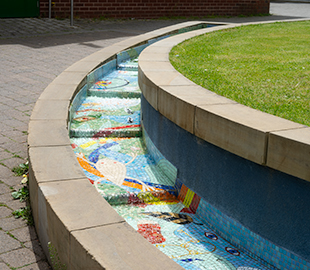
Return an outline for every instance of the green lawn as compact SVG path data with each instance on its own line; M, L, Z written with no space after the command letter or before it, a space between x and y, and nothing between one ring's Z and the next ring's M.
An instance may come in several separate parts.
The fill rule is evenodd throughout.
M253 108L291 120L295 122L310 126L310 21L303 22L280 23L246 26L205 34L184 42L173 48L170 54L170 60L174 67L188 78L198 84L221 95Z

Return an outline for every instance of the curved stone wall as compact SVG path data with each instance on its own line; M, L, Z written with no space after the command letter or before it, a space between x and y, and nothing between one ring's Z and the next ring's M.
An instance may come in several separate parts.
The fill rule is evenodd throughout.
M272 265L280 268L301 269L298 261L303 261L302 267L308 268L310 264L309 243L306 239L309 235L308 225L310 221L310 135L310 128L287 120L252 109L225 98L196 85L176 71L169 62L169 52L173 46L194 36L232 26L222 26L199 30L172 37L154 44L143 51L139 58L139 84L143 94L142 104L143 124L151 139L159 150L178 170L178 177L185 185L204 199L206 205L204 209L196 210L199 215L225 238L239 247L243 247ZM218 211L220 215L206 213Z
M277 201L277 188L296 196L296 202L292 199L284 205L289 207L289 216L295 206L295 222L304 213L304 224L309 223L308 202L304 199L309 193L309 170L305 170L309 165L309 128L284 120L260 114L262 118L260 124L250 122L254 112L248 112L248 108L216 95L195 85L173 69L168 61L168 55L170 48L183 40L202 33L235 25L227 25L209 29L199 30L192 33L173 37L152 46L141 55L139 78L143 95L143 122L153 141L169 160L176 164L185 183L201 193L206 192L206 197L210 195L215 207L228 215L227 201L247 205L248 201L240 199L240 194L247 189L238 191L241 184L256 183L259 191L251 204L260 205L259 197L263 191L272 198L269 205L275 204L268 214L271 218L274 211L283 204L282 197ZM69 107L76 93L86 84L86 75L105 62L114 58L117 53L143 43L148 40L174 32L181 28L193 26L202 22L190 22L159 30L126 40L93 54L74 64L57 77L43 92L36 104L29 123L28 152L30 167L29 181L31 204L37 232L45 253L49 259L47 243L51 242L56 249L62 262L70 269L145 269L145 264L150 269L183 269L148 243L130 227L96 191L91 185L78 164L71 148L67 127ZM216 182L226 177L216 178L216 171L225 171L229 164L230 169L225 174L230 176L237 173L243 175L239 186L229 185L223 189L226 180L219 186ZM268 182L250 178L252 172L258 172L266 169L273 185L267 186ZM206 173L214 176L212 192L206 190L210 186L202 184L201 188L194 183L209 182L204 178ZM307 232L303 229L297 236L298 240L302 240L300 235L305 232L304 241L300 242L299 255L303 255L300 249L308 250ZM226 105L231 109L238 109L240 113L249 114L249 118L241 119L239 114L225 114L226 109L221 110ZM233 214L240 213L239 221L250 220L249 211L242 213L238 207ZM207 166L198 167L196 161L208 159ZM264 124L266 117L274 118L274 125ZM261 220L253 219L252 224L266 223ZM223 200L217 193L226 195L230 200ZM198 173L194 178L190 171L194 168ZM272 224L272 232L276 232L276 224ZM286 240L291 231L282 236ZM289 224L282 224L284 229L289 228ZM180 147L191 141L194 142L185 147ZM219 158L225 163L216 163ZM232 183L238 183L239 179L235 179ZM300 135L306 133L306 139ZM293 151L298 146L299 152ZM250 171L242 171L249 167ZM239 191L239 199L235 196ZM184 165L191 169L185 170ZM187 87L191 87L190 94Z
M89 183L77 161L70 143L67 126L69 109L71 102L76 94L86 84L86 76L100 65L115 58L117 53L144 43L148 40L169 34L177 33L179 29L200 25L206 22L188 22L158 30L126 40L103 49L75 63L58 76L44 91L38 100L31 115L28 133L29 183L31 205L36 229L45 254L49 259L48 241L56 248L62 263L66 265L68 270L75 269L139 269L144 270L146 265L151 269L183 269L178 264L171 260L148 242L126 223Z

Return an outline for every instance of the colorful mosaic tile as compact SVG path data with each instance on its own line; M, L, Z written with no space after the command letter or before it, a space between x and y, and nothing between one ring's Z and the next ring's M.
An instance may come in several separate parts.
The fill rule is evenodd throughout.
M71 116L72 117L70 125L70 135L73 137L101 137L117 133L117 136L121 137L128 136L141 136L140 113L140 99L136 98L131 98L131 99L87 97Z
M119 64L118 67L119 70L134 71L138 71L138 58L133 58L135 59L130 59L124 62Z
M77 159L85 174L97 190L134 229L152 244L186 269L197 269L262 270L268 268L245 252L221 238L217 231L208 226L202 213L205 202L177 178L177 170L158 150L144 130L142 137L123 137L114 131L114 135L103 132L114 128L125 129L131 129L130 125L139 125L140 131L140 98L123 98L130 96L132 92L140 94L137 82L136 60L131 57L143 50L143 46L136 50L129 50L118 55L118 63L121 69L107 73L115 63L105 64L104 68L97 70L95 75L89 75L89 83L97 77L97 81L87 84L91 88L85 91L76 98L77 105L72 105L70 111L71 119L70 130L72 147ZM77 134L84 135L81 139Z
M137 61L139 54L150 44L146 43L141 45L121 52L117 54L117 64L118 68L123 69L129 69L127 70L135 69L137 72L138 68L138 61Z
M131 98L139 98L141 94L138 84L137 75L138 75L137 70L131 70L130 65L126 70L125 66L121 69L116 70L102 77L91 86L87 94L91 96L102 97L110 97Z
M144 144L142 138L100 138L96 139L78 138L72 138L71 141L78 160L91 182L102 183L106 183L118 186L125 190L136 194L142 191L153 191L151 192L162 191L175 192L174 186L175 182L170 178L165 176L165 172L160 169L163 163L169 162L163 159L157 164L147 152ZM172 166L167 163L166 167Z

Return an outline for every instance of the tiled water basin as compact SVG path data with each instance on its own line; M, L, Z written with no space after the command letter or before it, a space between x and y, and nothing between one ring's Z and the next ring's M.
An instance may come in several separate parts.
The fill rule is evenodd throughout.
M190 212L176 195L176 169L158 153L154 159L146 147L142 138L99 138L95 139L87 138L71 138L72 146L79 162L88 178L102 195L107 199L118 213L140 234L159 249L186 269L233 269L244 270L269 269L236 248L220 237L206 225L202 223L198 216Z
M138 87L137 66L137 59L131 59L118 64L117 69L111 69L109 73L102 70L102 74L77 98L77 105L72 105L70 128L71 142L78 161L90 181L98 191L131 226L146 239L173 260L186 269L247 270L267 269L264 265L239 250L223 239L202 222L203 218L195 214L200 202L200 197L183 185L177 177L177 170L156 148L145 132L142 137L140 118L140 91ZM96 76L90 75L91 80Z

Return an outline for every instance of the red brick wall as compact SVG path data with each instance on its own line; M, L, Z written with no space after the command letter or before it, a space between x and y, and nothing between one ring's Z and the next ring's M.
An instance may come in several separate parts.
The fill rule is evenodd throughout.
M74 0L74 17L87 18L103 17L112 18L153 18L177 16L183 16L187 17L194 16L201 17L213 15L229 16L246 15L265 14L269 13L270 0ZM70 6L71 0L52 0L52 17L59 17L61 18L70 16ZM41 17L48 17L48 0L40 0L40 9Z

